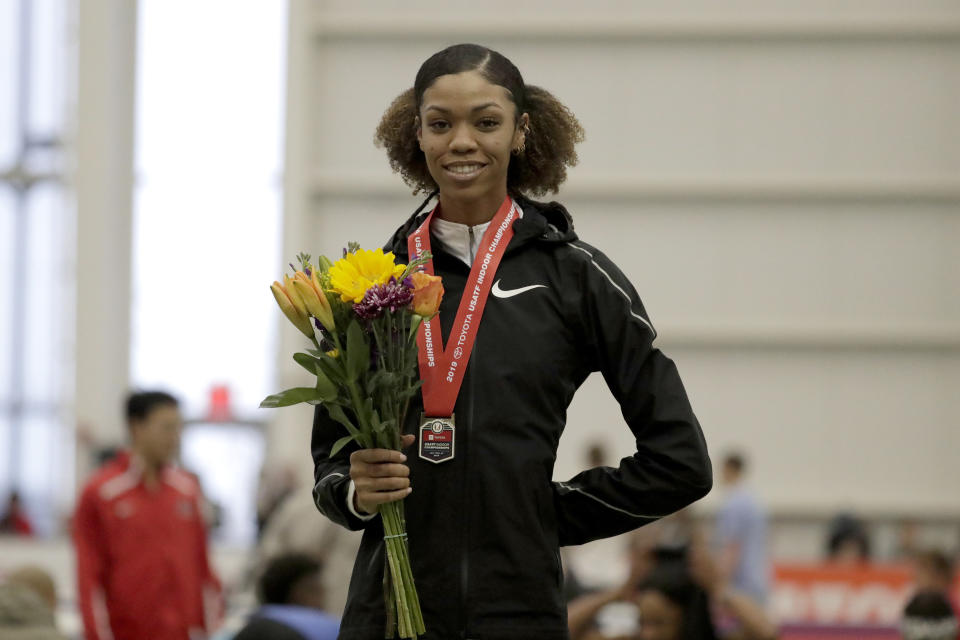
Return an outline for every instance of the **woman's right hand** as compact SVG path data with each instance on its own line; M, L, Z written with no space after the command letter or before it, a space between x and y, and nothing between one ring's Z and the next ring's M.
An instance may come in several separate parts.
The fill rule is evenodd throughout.
M372 514L377 512L380 505L405 498L411 491L409 479L409 468L405 463L406 457L402 452L388 449L361 449L352 453L350 459L350 475L355 487L353 507L360 513ZM409 447L415 440L415 435L403 435L401 445L403 449Z

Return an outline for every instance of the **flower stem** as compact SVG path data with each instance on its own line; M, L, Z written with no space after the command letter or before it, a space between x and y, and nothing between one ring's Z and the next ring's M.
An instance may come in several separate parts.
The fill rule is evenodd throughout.
M403 535L405 531L402 501L382 505L381 510L386 540L386 550L394 584L399 635L403 638L413 638L425 632L422 614L410 564L408 541Z

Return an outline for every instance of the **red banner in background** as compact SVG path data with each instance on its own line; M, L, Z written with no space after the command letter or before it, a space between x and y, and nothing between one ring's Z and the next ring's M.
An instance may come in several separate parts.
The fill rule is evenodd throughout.
M913 574L908 566L894 565L837 566L831 565L797 565L781 564L774 567L774 585L771 603L775 617L784 625L795 624L841 626L874 626L895 627L912 591Z
M901 637L897 630L903 610L914 590L912 569L906 565L862 565L858 566L779 564L774 567L774 578L771 604L772 612L781 627L781 637L785 640L881 640ZM951 599L955 604L960 601L960 575L957 575L951 593Z

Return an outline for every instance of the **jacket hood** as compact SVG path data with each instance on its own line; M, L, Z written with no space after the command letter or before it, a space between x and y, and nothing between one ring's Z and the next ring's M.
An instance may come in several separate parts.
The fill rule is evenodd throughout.
M553 244L572 242L577 239L572 218L564 206L554 201L545 203L532 200L522 196L515 196L515 200L523 210L523 216L514 223L515 234L508 248L509 253L529 243L538 242ZM423 221L432 209L427 207L435 196L431 194L423 203L394 233L384 248L399 256L407 257L407 238Z

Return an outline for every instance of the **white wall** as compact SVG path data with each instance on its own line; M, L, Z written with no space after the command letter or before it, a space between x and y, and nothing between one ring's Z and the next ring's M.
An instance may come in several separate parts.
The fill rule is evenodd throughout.
M423 1L363 3L363 15L350 2L291 2L285 257L303 249L335 255L348 239L378 247L417 204L372 143L373 130L389 100L411 85L420 62L444 45L473 40L500 50L517 64L528 82L550 89L575 111L587 131L579 165L558 197L572 211L580 237L606 251L633 280L660 331L662 348L677 360L714 454L736 444L753 454L756 484L774 508L824 511L848 505L875 512L956 513L960 508L960 424L960 295L960 27L960 6L953 2L813 2L617 2L594 2L587 14L580 2L488 2L481 13L473 4ZM601 379L590 379L575 401L557 463L558 478L579 470L584 442L605 439L626 455L632 439ZM288 455L300 459L309 428L300 414L277 417ZM298 343L292 331L285 335L281 368L287 378L297 375L288 355Z

